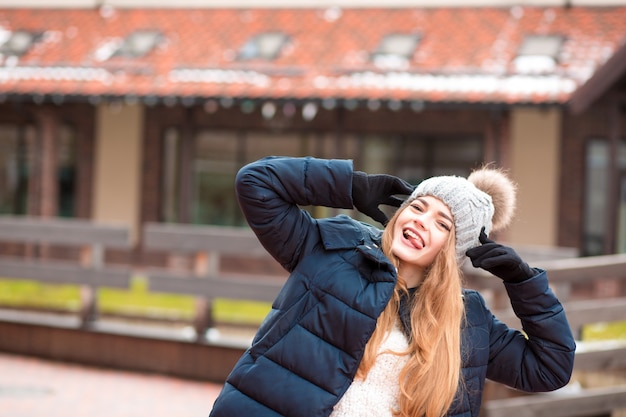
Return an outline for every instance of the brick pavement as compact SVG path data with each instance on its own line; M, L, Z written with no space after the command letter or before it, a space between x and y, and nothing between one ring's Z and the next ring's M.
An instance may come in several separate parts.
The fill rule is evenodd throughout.
M143 417L207 417L214 400L222 385L205 382L184 380L165 376L95 368L72 364L60 363L29 357L0 353L0 417Z

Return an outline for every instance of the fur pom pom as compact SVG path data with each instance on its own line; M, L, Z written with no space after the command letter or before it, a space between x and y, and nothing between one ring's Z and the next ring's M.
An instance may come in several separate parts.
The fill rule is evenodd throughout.
M516 208L516 186L506 174L501 170L485 166L472 172L467 179L482 191L491 196L494 207L494 215L492 221L493 231L498 231L508 226L512 219Z

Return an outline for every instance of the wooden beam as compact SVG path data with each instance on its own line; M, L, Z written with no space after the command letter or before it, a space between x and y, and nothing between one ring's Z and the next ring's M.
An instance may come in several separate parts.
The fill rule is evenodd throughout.
M604 415L610 415L612 410L626 408L626 386L588 389L572 392L557 392L550 394L538 394L508 399L488 401L484 407L487 417L584 417Z
M574 331L578 331L583 325L591 323L610 322L626 320L626 297L624 298L602 299L590 300L572 301L564 303L564 306L570 326ZM521 329L520 321L515 315L511 309L507 308L506 310L494 311L494 314L497 318L511 327Z
M82 246L97 243L107 247L115 247L126 248L131 246L129 230L127 226L120 225L98 224L88 220L74 219L50 218L46 219L38 217L20 216L0 216L0 241L36 243L46 243L63 245Z
M87 285L99 287L128 288L131 275L131 270L124 268L108 268L99 270L86 268L79 265L50 261L43 262L26 262L20 259L6 259L0 259L0 276L8 278L23 279L37 281L45 283L64 284L72 284Z
M41 186L40 205L39 214L44 217L53 217L57 215L58 207L58 148L58 127L59 123L57 114L47 109L38 108L35 112L41 134L41 157L38 162L40 165L40 169L39 173L41 177L40 182Z
M626 279L626 254L617 254L613 255L609 255L563 259L542 261L540 264L532 265L547 270L550 283L557 284L568 284L590 282L596 279ZM473 281L475 288L486 289L504 290L502 280L495 278L489 273L481 269L473 268L470 269L471 265L464 270L464 274Z
M626 369L626 345L617 346L609 341L604 341L601 346L596 349L579 346L575 358L575 371L601 371L622 370Z
M266 257L270 256L263 247L250 229L246 229L230 227L204 226L183 224L145 223L144 228L144 244L147 249L154 249L194 253L200 251L210 252L214 251L224 254L244 255L250 257Z
M606 278L621 279L626 278L626 254L619 254L615 255L610 255L579 258L564 260L546 261L543 267L548 271L548 275L551 282L564 282L571 283L588 281L594 279L601 279Z
M622 77L626 77L626 43L621 48L616 51L593 75L570 96L569 104L570 111L575 115L583 113L596 101L602 96L606 94Z
M184 277L165 271L148 272L149 280L149 289L153 292L167 292L192 295L213 299L218 297L271 302L275 299L285 281L272 277L233 275L218 278L192 277Z

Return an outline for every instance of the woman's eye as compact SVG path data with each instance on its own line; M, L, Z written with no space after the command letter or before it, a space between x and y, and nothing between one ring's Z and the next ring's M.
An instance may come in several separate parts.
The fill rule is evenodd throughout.
M422 207L419 205L416 204L411 206L416 210L421 212L422 211L423 211Z
M442 223L439 223L442 228L447 231L450 231L450 227L445 223L441 222Z

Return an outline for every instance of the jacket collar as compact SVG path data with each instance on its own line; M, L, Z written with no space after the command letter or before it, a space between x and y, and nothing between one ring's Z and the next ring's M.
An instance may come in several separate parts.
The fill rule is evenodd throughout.
M368 259L379 265L377 269L384 277L380 276L379 281L395 281L396 277L395 268L384 254L381 247L382 230L368 224L357 221L345 215L340 215L332 218L322 219L318 221L321 238L325 249L330 250L355 249L361 252Z

